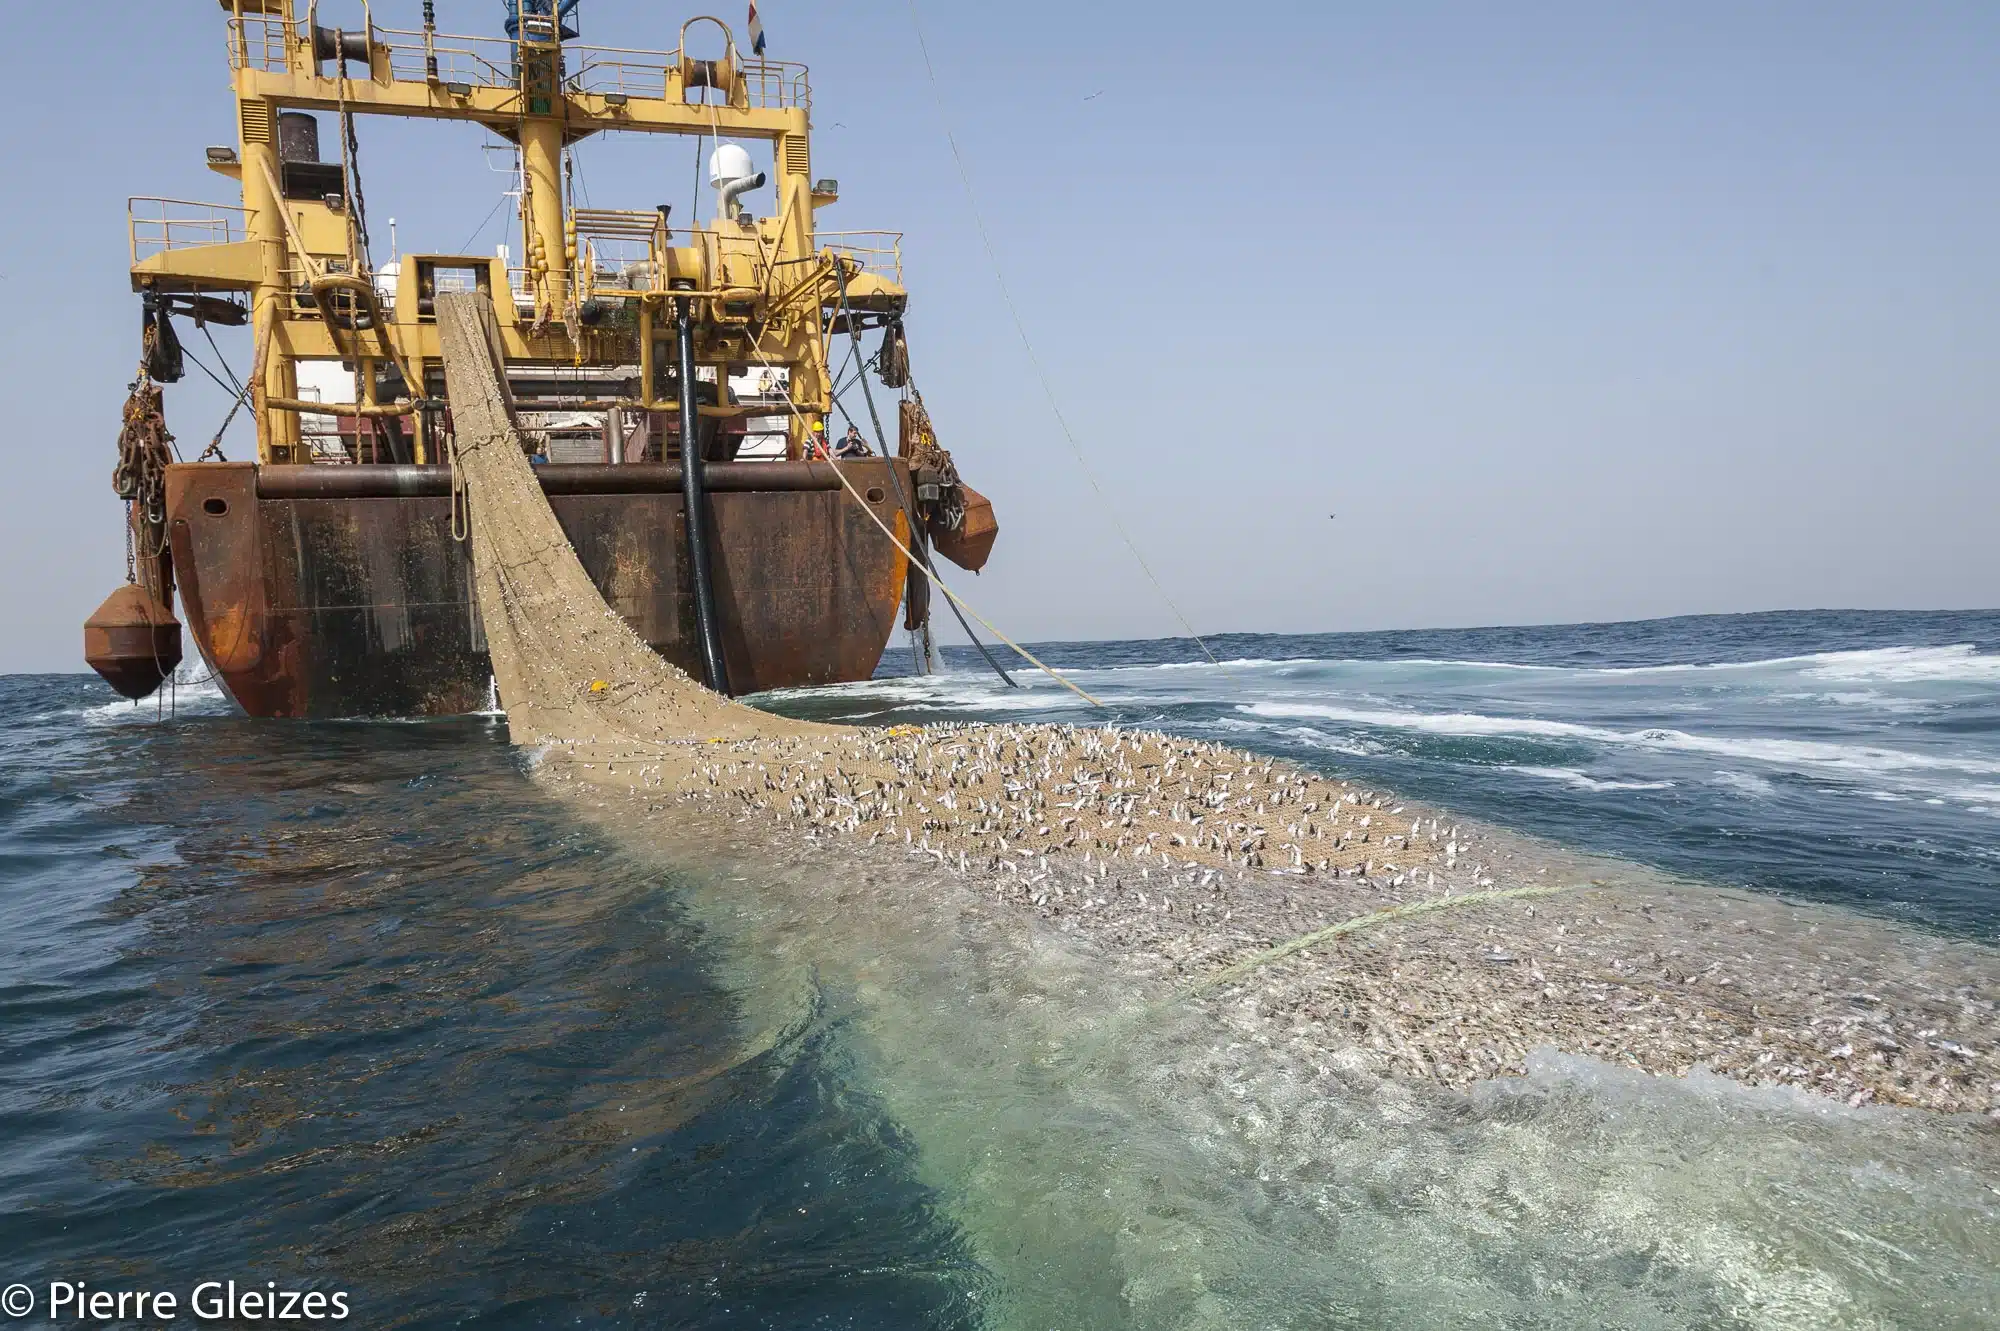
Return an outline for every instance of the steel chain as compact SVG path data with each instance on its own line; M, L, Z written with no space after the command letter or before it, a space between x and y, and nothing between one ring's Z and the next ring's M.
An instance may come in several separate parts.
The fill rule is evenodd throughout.
M124 408L118 444L118 457L112 477L114 494L138 507L139 515L149 529L165 535L165 470L171 459L172 436L165 426L162 390L146 369L157 335L150 327L146 332L140 367Z

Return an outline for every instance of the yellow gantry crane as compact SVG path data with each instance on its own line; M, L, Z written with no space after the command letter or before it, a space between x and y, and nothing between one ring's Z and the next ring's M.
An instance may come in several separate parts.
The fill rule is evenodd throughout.
M929 641L930 548L976 571L998 535L990 504L959 481L909 377L899 234L818 231L814 215L839 197L836 182L812 177L810 85L803 65L744 56L724 22L704 15L683 22L669 51L585 44L566 20L575 0L509 0L485 36L441 32L430 0L415 30L379 26L366 0L219 0L236 111L237 143L207 149L208 166L240 185L238 204L135 197L129 204L130 276L148 315L140 368L124 417L113 489L128 503L129 579L86 624L86 659L128 697L148 696L180 661L177 588L205 657L252 715L428 714L466 707L480 648L476 620L441 586L412 589L459 559L452 420L437 319L441 296L476 291L493 307L491 363L549 478L634 497L601 509L603 530L649 554L597 569L646 619L654 648L699 668L717 691L868 676L901 600L907 629ZM356 124L393 116L474 122L518 150L519 245L484 254L415 249L375 266ZM174 462L158 386L182 375L174 316L249 326L255 358L237 399L256 421L256 463ZM579 142L613 131L695 138L714 205L677 219L666 206L578 208L570 190ZM841 468L823 465L826 414L837 405L828 349L834 338L851 359L883 457ZM744 461L785 464L729 471L733 564L713 564L710 546L725 537L706 474ZM453 522L441 529L363 503L377 496L426 503L451 496ZM656 545L666 511L649 497L677 482L683 556ZM869 368L898 397L893 450L864 377ZM332 508L294 512L285 496L324 498ZM693 624L682 627L678 575L691 593ZM874 356L860 348L864 328L883 331Z
M728 376L747 367L783 367L789 388L788 455L801 457L830 407L826 330L855 321L899 323L906 302L896 233L816 233L814 212L839 197L835 181L811 179L810 90L805 66L742 56L727 25L709 16L686 21L671 52L581 45L551 0L518 0L506 33L472 37L439 32L430 1L420 30L380 28L363 0L353 30L328 23L318 0L224 0L239 144L208 149L209 167L241 183L241 206L135 197L129 211L133 288L187 311L250 319L256 355L248 389L262 463L313 462L300 430L302 413L418 423L406 460L439 461L441 373L434 304L437 291L474 287L492 294L503 358L509 372L563 371L602 390L562 401L564 409L680 413L683 379L666 356L685 322L695 363L713 368L715 389L695 407L704 418L771 411L732 403ZM372 115L474 121L519 148L520 256L411 253L376 272L370 261L354 121ZM713 139L714 218L677 224L666 208L620 210L573 207L566 168L572 144L610 130ZM356 386L352 402L308 401L298 390L300 361L351 365ZM738 140L769 144L775 200L771 216L751 216L739 198L765 182ZM323 162L315 112L334 113L339 150ZM691 40L712 42L708 58L693 54Z

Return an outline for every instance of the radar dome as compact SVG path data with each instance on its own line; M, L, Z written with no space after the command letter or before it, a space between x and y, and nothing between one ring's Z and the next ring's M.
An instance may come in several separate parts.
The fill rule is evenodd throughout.
M711 156L709 164L710 186L716 188L754 177L758 174L749 153L738 144L725 142L718 145Z

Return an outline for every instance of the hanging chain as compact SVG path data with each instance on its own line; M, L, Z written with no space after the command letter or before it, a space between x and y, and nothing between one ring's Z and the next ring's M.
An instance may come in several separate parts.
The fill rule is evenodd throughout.
M159 336L156 326L149 325L143 337L141 363L124 408L118 443L118 457L112 477L114 494L137 507L137 516L164 547L166 524L165 497L165 471L171 459L172 437L164 422L162 389L147 370ZM159 548L147 552L148 559L158 557ZM128 520L128 539L134 525Z
M353 113L348 104L347 62L344 53L339 63L337 112L340 132L345 203L348 211L351 271L360 276L372 276L372 262L358 156L358 144ZM336 30L336 44L344 44L344 34Z
M936 511L939 522L945 530L956 531L962 527L966 511L962 482L950 453L937 442L935 430L920 394L912 390L912 396L901 404L908 424L908 445L907 460L913 475L922 467L937 472L940 491Z
M365 199L359 162L359 151L353 111L342 107L341 115L347 171L352 192L351 202L353 223L358 239L360 271L364 275L372 275L372 258Z

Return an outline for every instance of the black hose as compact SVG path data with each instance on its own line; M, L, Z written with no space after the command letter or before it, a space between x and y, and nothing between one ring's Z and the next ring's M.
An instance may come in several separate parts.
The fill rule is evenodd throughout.
M677 320L683 493L687 544L695 602L697 629L708 687L725 696L731 695L716 609L707 534L707 502L697 402L692 301L684 297L677 301Z

